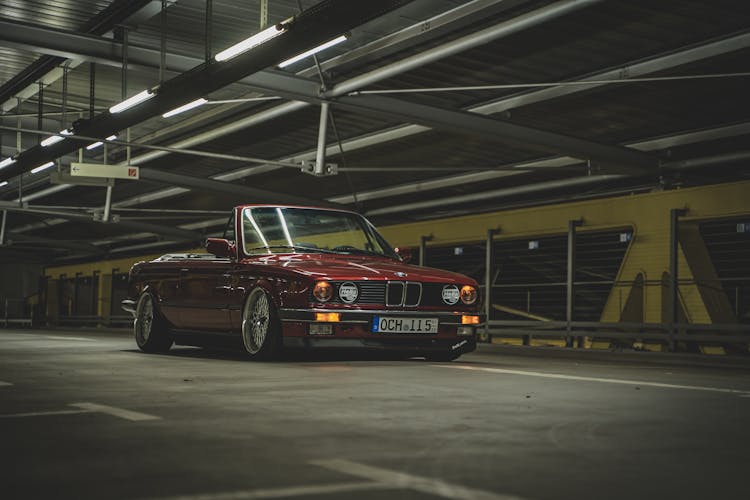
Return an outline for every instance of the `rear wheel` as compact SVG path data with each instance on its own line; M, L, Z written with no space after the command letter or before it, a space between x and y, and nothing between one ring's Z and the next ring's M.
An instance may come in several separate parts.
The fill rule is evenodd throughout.
M251 359L268 360L274 359L280 354L281 348L280 326L273 302L263 288L257 287L249 295L243 308L241 333L245 350Z
M173 339L169 330L168 324L157 310L153 296L148 292L144 292L139 299L136 308L136 314L134 322L134 334L137 345L142 351L151 353L168 351L173 343Z

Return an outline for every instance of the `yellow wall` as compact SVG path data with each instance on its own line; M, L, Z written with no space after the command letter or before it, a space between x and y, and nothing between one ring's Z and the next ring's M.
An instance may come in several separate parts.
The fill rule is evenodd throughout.
M750 215L750 182L734 183L577 202L472 215L381 227L380 231L393 246L419 246L420 236L433 235L429 245L439 246L452 244L484 241L487 229L500 228L497 239L564 234L567 230L569 220L583 219L583 224L578 230L582 232L621 228L632 228L633 239L617 278L618 281L633 281L638 273L643 273L647 281L660 280L663 273L668 271L670 208L687 208L686 221L734 217ZM134 262L156 258L158 254L132 258L127 258L48 268L45 275L57 279L62 273L72 278L77 272L88 277L98 270L103 276L117 269L125 273ZM709 314L696 286L680 286L684 306L691 322L710 322ZM662 320L662 290L660 286L644 288L644 321L658 323ZM602 321L619 321L620 299L612 293L603 312ZM684 253L680 251L680 278L693 277ZM195 248L191 252L203 251Z

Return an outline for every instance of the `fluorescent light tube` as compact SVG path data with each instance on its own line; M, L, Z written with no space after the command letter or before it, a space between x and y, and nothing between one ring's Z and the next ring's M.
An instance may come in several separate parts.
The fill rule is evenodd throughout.
M11 165L17 161L12 157L9 157L4 160L0 161L0 169L4 168Z
M165 119L187 111L194 108L198 107L208 102L205 98L200 98L196 100L184 105L174 109L162 115Z
M151 92L151 90L147 89L109 108L109 112L113 114L118 113L135 106L155 96L155 94Z
M327 42L307 51L291 58L283 62L278 65L279 68L283 68L293 64L303 59L322 51L334 46L347 40L347 35L342 35Z
M257 46L281 34L286 30L282 25L274 25L218 53L215 57L215 61L224 61L232 58Z
M4 182L0 182L0 187L3 187L9 184L9 182L7 181L2 181Z
M54 161L50 161L31 170L31 173L34 174L40 172L49 168L55 165Z
M41 141L40 145L44 147L52 145L63 140L65 138L64 137L57 135L53 135Z
M104 144L101 140L91 144L86 147L86 149L90 151L91 150L95 149L103 145ZM107 141L111 141L117 139L117 135L110 135L105 140Z

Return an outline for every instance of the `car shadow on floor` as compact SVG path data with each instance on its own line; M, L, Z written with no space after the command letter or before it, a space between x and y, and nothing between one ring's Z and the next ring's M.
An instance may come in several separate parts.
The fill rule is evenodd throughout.
M210 347L175 346L165 353L145 353L137 349L126 349L122 352L136 353L148 356L175 358L206 359L216 359L226 361L271 363L284 363L288 362L301 363L357 361L392 361L415 362L425 362L425 359L420 357L406 358L402 355L375 350L371 351L363 350L317 350L313 351L301 350L286 350L278 358L271 361L255 360L250 359L241 349Z

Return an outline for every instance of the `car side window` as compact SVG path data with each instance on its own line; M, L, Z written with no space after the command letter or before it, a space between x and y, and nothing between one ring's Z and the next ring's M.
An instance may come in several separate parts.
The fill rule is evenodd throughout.
M235 235L235 214L232 210L232 214L226 224L224 232L222 237L230 242L235 243L236 238Z

